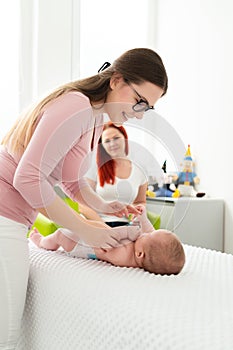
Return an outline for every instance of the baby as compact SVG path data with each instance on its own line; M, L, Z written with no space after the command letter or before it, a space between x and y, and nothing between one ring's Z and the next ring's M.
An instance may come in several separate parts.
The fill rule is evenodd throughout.
M136 218L140 223L143 234L134 242L127 240L123 240L121 246L114 248L105 249L99 248L92 248L80 240L74 241L74 236L72 232L66 229L60 228L51 235L44 237L35 229L32 230L30 234L30 238L38 247L50 250L56 250L61 246L70 256L103 260L108 262L116 266L127 267L137 267L153 273L163 275L178 274L183 268L185 261L185 255L183 247L177 236L173 233L163 229L155 230L147 218L145 209L143 209L141 214Z

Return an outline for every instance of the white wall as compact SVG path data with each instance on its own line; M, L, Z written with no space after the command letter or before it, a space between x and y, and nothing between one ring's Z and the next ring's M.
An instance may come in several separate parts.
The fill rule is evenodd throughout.
M232 18L233 4L231 0L189 0L158 0L158 33L157 44L166 66L169 77L169 90L167 96L160 102L159 111L176 130L186 145L190 142L192 153L196 160L196 167L197 173L201 180L200 188L206 192L212 197L217 197L225 199L225 251L233 253L233 186L231 176L233 172L233 164L231 160L231 155L233 148L233 101L232 97L233 87L233 22Z

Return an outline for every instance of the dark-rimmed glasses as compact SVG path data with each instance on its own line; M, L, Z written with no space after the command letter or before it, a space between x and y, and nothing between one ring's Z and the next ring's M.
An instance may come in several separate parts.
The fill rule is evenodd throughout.
M149 110L153 110L154 108L154 106L150 106L147 100L143 99L141 95L134 89L130 83L131 82L126 81L126 82L135 94L138 96L139 100L137 103L132 106L132 109L136 112L145 112Z

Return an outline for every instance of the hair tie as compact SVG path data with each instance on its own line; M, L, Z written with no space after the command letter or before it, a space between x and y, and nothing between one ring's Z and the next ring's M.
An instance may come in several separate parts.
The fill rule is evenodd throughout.
M109 67L110 66L112 65L108 62L105 62L100 68L98 71L98 73L102 72L103 71Z

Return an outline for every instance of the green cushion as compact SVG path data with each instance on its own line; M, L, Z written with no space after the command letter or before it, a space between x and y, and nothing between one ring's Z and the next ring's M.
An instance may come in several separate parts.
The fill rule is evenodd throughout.
M46 236L52 233L57 230L60 226L55 223L40 213L39 213L32 227L33 227L37 228L40 233L44 236ZM78 212L78 203L73 201L69 198L63 198L63 200L72 208L76 211Z
M160 227L161 221L160 216L152 212L148 211L147 212L147 216L153 226L155 230L158 230Z
M40 233L45 236L46 236L56 231L59 226L49 219L40 213L39 213L32 227L33 227L37 228Z

